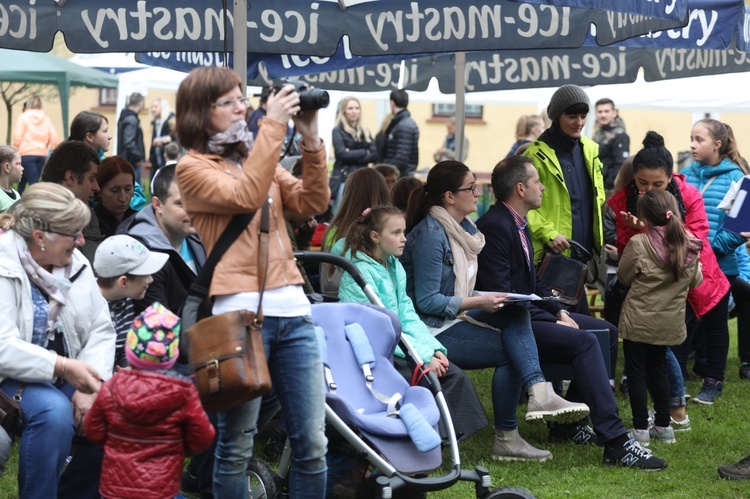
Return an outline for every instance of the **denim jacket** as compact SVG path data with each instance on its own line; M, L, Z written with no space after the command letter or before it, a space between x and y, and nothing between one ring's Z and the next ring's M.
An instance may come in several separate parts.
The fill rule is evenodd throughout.
M453 295L455 276L453 272L453 257L448 238L442 224L428 214L407 236L406 247L400 260L406 272L407 280L407 293L412 300L421 319L430 327L441 327L445 321L456 319L463 298ZM466 219L461 222L461 226L472 235L478 231L472 223Z

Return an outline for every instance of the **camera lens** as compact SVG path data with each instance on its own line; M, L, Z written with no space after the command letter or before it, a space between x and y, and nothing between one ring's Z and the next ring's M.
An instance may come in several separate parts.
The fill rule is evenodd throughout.
M299 92L300 104L300 108L302 111L317 110L328 107L330 100L329 93L326 91L318 89L304 89Z

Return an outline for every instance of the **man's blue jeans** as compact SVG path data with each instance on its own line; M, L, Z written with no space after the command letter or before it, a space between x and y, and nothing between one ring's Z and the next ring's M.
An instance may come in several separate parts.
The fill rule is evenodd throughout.
M273 317L265 316L262 330L264 344L274 388L283 409L282 418L292 447L292 463L289 478L290 496L297 498L323 498L325 493L327 440L325 436L325 393L322 364L311 317ZM214 470L214 496L218 498L245 498L247 489L245 475L248 461L252 455L254 437L257 432L257 420L262 398L257 398L224 412L218 413L218 434Z
M474 319L491 325L502 332L461 321L439 334L437 339L448 349L448 359L465 370L495 367L492 383L492 392L495 429L511 430L517 427L516 411L521 388L525 389L533 384L546 381L540 369L536 344L532 331L528 312L520 306L508 305L496 313L487 313L480 310L474 310L469 313Z
M70 400L66 394L50 382L28 384L24 390L20 404L23 412L22 436L20 441L18 482L20 498L28 499L45 499L57 497L58 479L63 469L70 450L72 440L76 430L73 421L73 410ZM0 387L8 396L12 396L18 391L19 381L11 379L5 379Z

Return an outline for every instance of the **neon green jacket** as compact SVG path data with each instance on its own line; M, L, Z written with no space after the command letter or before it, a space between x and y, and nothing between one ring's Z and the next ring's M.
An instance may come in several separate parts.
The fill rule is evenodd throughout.
M527 216L531 232L535 258L537 262L543 257L545 248L559 233L570 239L572 235L572 219L570 198L561 166L555 152L547 143L536 139L523 154L532 160L539 174L541 182L545 187L542 205L539 209L530 211ZM583 157L593 184L594 218L594 241L596 254L601 250L603 243L602 207L605 202L605 193L603 183L602 164L598 157L599 144L582 135L580 139L583 149Z

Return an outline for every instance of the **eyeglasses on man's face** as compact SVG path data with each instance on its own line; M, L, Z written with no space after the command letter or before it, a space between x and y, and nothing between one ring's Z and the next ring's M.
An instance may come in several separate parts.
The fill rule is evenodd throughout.
M211 107L219 107L223 108L230 107L235 107L239 104L243 104L241 105L246 108L250 101L247 97L241 97L239 98L230 98L221 100L211 104Z

